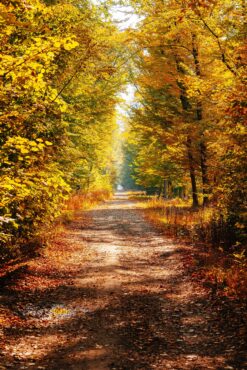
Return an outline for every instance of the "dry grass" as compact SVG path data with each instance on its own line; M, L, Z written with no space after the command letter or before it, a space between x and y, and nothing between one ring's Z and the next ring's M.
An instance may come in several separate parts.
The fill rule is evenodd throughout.
M220 228L221 226L213 208L204 208L192 209L189 202L180 199L164 200L154 197L146 202L140 202L140 207L145 209L148 218L152 221L160 225L165 229L167 233L173 236L187 238L192 242L201 241L213 244L219 242L220 245L219 237L217 237L215 228L212 230L212 222L217 223L217 227Z
M205 276L207 281L211 281L217 288L218 292L224 295L234 297L234 296L243 297L247 297L247 275L246 266L240 266L233 262L229 268L225 268L222 266L222 262L218 262L216 265L212 266L205 271Z
M246 297L247 291L247 284L246 257L243 252L243 248L229 244L231 240L229 228L223 218L214 207L209 207L193 209L188 202L180 199L166 200L160 199L155 196L147 200L140 200L138 206L143 209L148 220L160 228L165 231L166 235L188 241L194 245L198 253L197 257L200 268L200 273L203 280L210 283L221 294L231 296ZM202 254L203 248L207 252Z
M64 233L66 229L66 225L74 220L78 217L82 218L83 216L81 211L91 209L99 203L104 201L110 198L112 194L108 191L102 190L101 191L97 190L86 193L79 192L71 196L64 204L63 212L62 213L51 226L42 232L40 238L42 245L51 245L60 235Z
M110 198L111 195L109 191L103 190L99 191L98 189L97 191L93 191L86 193L77 193L73 195L70 199L65 202L65 206L64 211L74 211L90 209L92 208L100 202L104 201Z

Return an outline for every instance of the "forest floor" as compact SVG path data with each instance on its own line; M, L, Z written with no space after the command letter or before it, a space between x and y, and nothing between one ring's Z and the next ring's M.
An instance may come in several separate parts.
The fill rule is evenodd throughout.
M219 300L213 298L211 291L193 278L196 266L191 267L189 262L197 253L195 248L167 238L144 219L142 211L137 209L137 203L128 200L124 193L116 195L114 199L100 205L93 210L79 213L52 245L43 250L38 256L20 264L1 279L0 300L0 369L58 369L103 370L160 369L246 369L247 365L244 361L244 314L238 302L229 299Z

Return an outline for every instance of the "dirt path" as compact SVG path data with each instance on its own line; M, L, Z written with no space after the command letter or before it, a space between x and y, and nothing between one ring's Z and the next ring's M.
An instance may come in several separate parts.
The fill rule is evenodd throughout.
M242 346L243 326L236 323L230 306L219 307L211 305L208 292L191 280L191 276L184 266L183 259L189 247L178 245L167 239L145 221L140 211L136 210L136 204L128 200L123 194L91 211L86 214L92 221L86 226L83 218L79 217L57 241L40 256L25 264L11 274L0 293L0 335L2 351L0 358L0 369L99 369L126 369L245 369Z

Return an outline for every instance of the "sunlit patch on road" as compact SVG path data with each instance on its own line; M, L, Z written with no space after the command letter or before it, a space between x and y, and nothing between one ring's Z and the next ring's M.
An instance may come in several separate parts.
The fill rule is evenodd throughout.
M207 291L193 282L182 261L183 254L191 247L172 242L146 221L140 211L136 209L136 203L129 200L122 193L115 198L85 213L93 221L85 226L79 219L69 225L65 234L44 256L32 261L22 276L19 284L7 290L5 299L8 304L8 294L14 297L9 309L19 320L14 327L7 326L4 334L5 346L3 356L6 364L13 363L15 368L60 369L110 370L158 369L179 369L183 370L229 368L235 352L235 339L231 341L226 327L219 324L219 315L217 310L212 310L209 304ZM242 353L238 348L238 355L242 357Z

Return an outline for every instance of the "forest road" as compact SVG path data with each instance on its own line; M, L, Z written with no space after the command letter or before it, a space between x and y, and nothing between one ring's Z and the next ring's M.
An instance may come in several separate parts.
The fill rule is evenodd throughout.
M103 370L160 369L244 369L241 350L236 340L238 335L233 327L229 333L224 326L217 310L212 308L208 299L208 293L193 281L183 261L189 247L169 240L145 220L137 202L130 201L125 193L118 193L114 198L77 217L56 240L37 257L20 267L1 291L0 301L1 307L0 313L1 323L0 337L1 341L0 369L54 369Z

